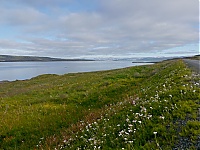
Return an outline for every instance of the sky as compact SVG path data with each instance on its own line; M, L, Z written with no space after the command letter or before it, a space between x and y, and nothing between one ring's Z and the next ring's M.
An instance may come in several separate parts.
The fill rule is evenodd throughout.
M124 57L135 57L189 56L199 54L199 0L0 0L0 55L17 55L40 56L44 56L62 58L71 58Z

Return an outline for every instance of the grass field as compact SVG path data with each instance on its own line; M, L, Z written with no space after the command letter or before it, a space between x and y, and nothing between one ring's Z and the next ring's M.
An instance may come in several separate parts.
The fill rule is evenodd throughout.
M4 83L0 83L0 149L10 150L47 149L136 149L170 149L183 146L182 141L187 140L185 147L189 149L194 149L198 148L199 137L200 133L199 110L200 101L199 81L200 77L191 72L180 59L171 61L166 61L152 65L131 67L129 68L107 71L86 73L68 74L60 76L56 75L42 75L29 80Z

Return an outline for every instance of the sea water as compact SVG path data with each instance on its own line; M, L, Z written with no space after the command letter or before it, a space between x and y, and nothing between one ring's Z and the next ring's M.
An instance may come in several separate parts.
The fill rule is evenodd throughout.
M60 75L68 73L88 72L97 71L108 70L122 68L139 65L145 65L145 63L133 63L130 61L58 61L52 62L54 61L50 62L0 62L0 81L9 80L7 81L22 80L29 79L36 76L44 74L56 74Z

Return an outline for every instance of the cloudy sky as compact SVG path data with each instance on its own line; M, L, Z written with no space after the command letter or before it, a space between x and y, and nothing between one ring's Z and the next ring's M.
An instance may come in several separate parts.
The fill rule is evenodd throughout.
M53 57L72 58L115 57L160 56L167 56L190 55L199 54L199 0L0 0L0 54L18 55L47 56Z

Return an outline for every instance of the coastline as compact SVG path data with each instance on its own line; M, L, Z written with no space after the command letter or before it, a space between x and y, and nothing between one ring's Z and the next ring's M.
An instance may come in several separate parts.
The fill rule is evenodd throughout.
M30 79L37 76L45 74L53 74L62 75L70 73L78 73L91 72L104 71L118 69L130 67L135 66L146 65L150 65L150 63L135 63L135 64L130 61L91 61L93 62L87 61L68 61L58 62L52 61L50 62L15 62L17 63L11 62L6 62L2 64L0 62L0 81L10 81L23 80Z
M199 83L196 83L198 76L192 76L191 71L187 67L182 60L170 60L150 65L131 67L106 71L66 74L61 76L55 75L43 75L27 80L0 84L1 98L0 112L3 117L0 124L3 124L1 131L4 138L2 138L3 149L13 149L14 147L18 149L37 148L38 143L42 138L41 148L46 149L54 149L55 146L63 146L67 149L71 149L65 144L70 138L75 140L70 142L70 146L83 145L87 144L90 140L86 143L82 141L77 131L81 130L82 133L88 137L93 133L105 142L103 146L107 143L105 137L100 135L116 135L116 137L110 136L105 136L111 140L116 139L115 143L122 143L127 144L116 134L109 134L118 132L124 134L120 131L129 131L133 124L137 130L135 135L135 139L133 146L136 145L143 147L143 145L139 145L142 139L148 139L152 141L162 143L162 148L166 147L170 149L174 147L180 148L185 137L181 137L177 139L173 138L177 134L182 135L184 134L179 132L180 127L186 131L195 139L197 135L193 135L196 125L190 130L173 122L179 122L176 118L186 119L185 123L189 123L195 125L196 120L187 120L188 110L193 114L197 114L198 106L196 103L198 99L198 87ZM88 132L87 128L95 124L95 132ZM188 139L183 146L186 148L192 142ZM58 141L49 140L53 135ZM184 87L184 93L180 96L180 92ZM145 146L150 146L155 149L155 144ZM155 140L154 132L158 138ZM18 145L12 145L13 141ZM187 86L180 86L180 83ZM167 141L162 140L167 137ZM143 142L148 144L148 140ZM98 128L102 126L107 128ZM10 140L6 140L12 137L14 137ZM116 149L121 147L117 145ZM138 130L142 126L142 130ZM151 138L148 134L152 134ZM138 111L141 116L138 116ZM72 132L78 134L71 134Z

